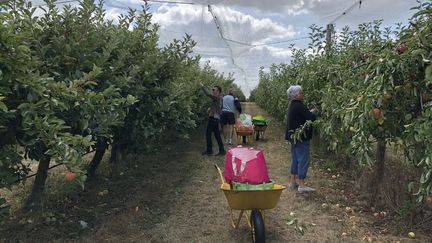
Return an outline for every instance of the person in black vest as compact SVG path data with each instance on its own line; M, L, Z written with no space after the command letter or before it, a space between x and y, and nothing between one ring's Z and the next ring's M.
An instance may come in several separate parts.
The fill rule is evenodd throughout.
M300 85L294 85L289 87L287 93L291 101L288 107L286 128L285 137L286 140L290 141L291 145L291 182L288 186L293 189L297 188L298 192L312 192L316 190L305 185L305 180L309 166L310 139L312 138L312 127L308 127L300 137L300 139L296 139L293 137L293 133L300 128L309 120L314 121L316 118L315 109L310 110L303 104L304 97L304 93Z

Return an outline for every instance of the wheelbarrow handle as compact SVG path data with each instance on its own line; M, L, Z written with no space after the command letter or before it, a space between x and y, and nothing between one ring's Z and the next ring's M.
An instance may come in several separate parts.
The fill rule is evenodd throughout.
M220 177L221 182L222 186L225 182L221 169L215 164L214 165L217 170Z

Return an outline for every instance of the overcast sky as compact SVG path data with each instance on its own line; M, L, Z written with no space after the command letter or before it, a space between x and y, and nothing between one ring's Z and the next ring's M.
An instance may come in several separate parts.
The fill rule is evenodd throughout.
M358 24L378 19L384 19L383 26L389 26L399 22L406 23L413 13L410 8L417 5L417 0L364 0L360 1L348 0L170 0L170 2L182 2L191 4L162 3L149 1L153 15L153 20L160 25L160 37L161 45L171 42L175 38L179 39L186 33L190 34L198 43L193 52L202 56L201 63L209 61L215 69L226 74L234 73L235 81L243 90L246 95L258 84L258 71L260 66L267 68L273 63L289 63L291 54L289 46L294 43L297 47L307 48L308 39L304 39L309 33L309 27L313 24L324 27L335 19L336 30L346 25L355 28ZM118 15L125 12L127 7L137 8L144 3L140 0L106 0L107 18L116 19ZM268 44L281 41L283 42L278 44ZM342 15L348 9L353 6L351 10ZM32 1L38 4L42 1ZM209 3L213 16L209 10ZM221 38L221 34L225 39Z

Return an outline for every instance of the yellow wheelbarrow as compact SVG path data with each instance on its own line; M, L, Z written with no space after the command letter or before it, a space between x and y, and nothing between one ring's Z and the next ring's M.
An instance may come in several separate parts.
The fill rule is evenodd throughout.
M272 189L268 190L232 190L230 184L225 182L222 172L216 164L215 166L220 176L221 182L221 188L224 193L230 208L231 223L233 228L237 229L243 216L246 218L248 226L251 232L252 241L258 243L265 243L265 225L263 215L263 210L274 208L278 203L281 193L286 187L275 183ZM239 214L237 218L234 217L233 210L240 210ZM247 215L250 211L250 217Z

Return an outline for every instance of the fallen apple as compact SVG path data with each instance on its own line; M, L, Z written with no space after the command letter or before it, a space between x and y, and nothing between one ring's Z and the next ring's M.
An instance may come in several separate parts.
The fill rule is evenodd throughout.
M415 238L415 233L413 232L409 232L408 235L409 238Z

